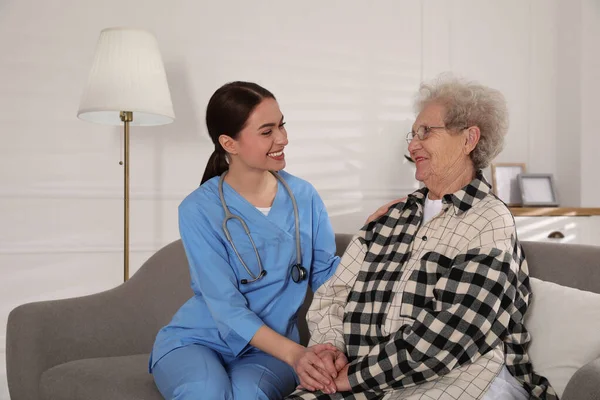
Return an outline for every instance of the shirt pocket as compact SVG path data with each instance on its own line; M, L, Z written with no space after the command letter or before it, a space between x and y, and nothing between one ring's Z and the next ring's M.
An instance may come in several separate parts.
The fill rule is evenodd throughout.
M416 318L423 309L434 311L441 311L441 303L436 300L434 290L438 281L448 270L452 264L452 260L441 254L433 251L429 251L422 256L417 262L415 268L411 271L403 292L402 297L401 315L405 317Z
M231 235L238 253L233 250L233 246L228 241L229 260L240 282L245 279L251 281L260 274L261 268L259 264L258 257L263 270L266 274L263 278L251 284L243 284L239 286L242 292L254 291L266 285L281 284L286 280L289 274L293 255L295 260L295 247L291 246L291 242L282 231L275 229L270 230L262 227L256 231L250 227L250 234L255 247L239 223L233 230L230 226ZM245 266L241 263L240 257Z
M260 269L257 258L257 252L260 257L263 269L265 268L265 255L268 250L268 243L274 243L275 238L271 237L267 238L262 235L252 232L250 233L252 240L244 231L240 229L241 232L236 232L236 234L231 234L233 245L228 242L229 256L230 262L239 267L235 269L242 271L241 279L252 279L251 275L246 272L240 258L246 265L246 266L254 276L258 276Z

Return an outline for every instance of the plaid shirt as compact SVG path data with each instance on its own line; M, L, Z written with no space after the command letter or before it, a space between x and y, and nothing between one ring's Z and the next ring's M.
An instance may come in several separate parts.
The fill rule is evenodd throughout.
M522 323L531 295L527 264L516 236L514 220L506 205L493 195L482 174L478 172L474 180L457 192L443 197L443 210L425 225L421 224L427 189L418 190L388 210L386 215L366 225L350 243L334 276L317 290L308 315L311 343L332 343L347 354L350 363L348 376L353 392L328 395L318 392L296 391L289 399L481 399L504 363L511 374L520 381L533 399L559 399L546 379L534 373L526 351L530 336Z

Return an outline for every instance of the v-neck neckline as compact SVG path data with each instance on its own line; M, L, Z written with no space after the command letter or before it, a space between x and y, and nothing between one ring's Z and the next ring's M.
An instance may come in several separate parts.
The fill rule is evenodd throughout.
M248 223L258 224L260 226L265 223L277 229L271 232L268 236L277 235L275 232L282 232L287 236L293 236L293 227L290 231L286 224L286 218L285 217L288 213L283 212L287 203L284 197L287 192L282 182L277 179L277 190L270 211L267 216L262 212L239 193L228 183L224 181L223 184L224 196L229 198L235 201L229 202L226 201L228 208L233 207L237 209L237 213L232 211L232 214L238 214L241 218L246 219ZM267 235L268 230L262 233Z
M273 209L277 207L280 202L279 198L281 197L282 184L277 177L273 177L276 179L277 189L274 197L270 207L262 207L265 208L270 208L270 212L266 215L256 206L254 205L238 192L227 182L223 180L223 186L228 188L228 190L234 194L238 199L248 207L253 209L262 216L268 219L273 213Z

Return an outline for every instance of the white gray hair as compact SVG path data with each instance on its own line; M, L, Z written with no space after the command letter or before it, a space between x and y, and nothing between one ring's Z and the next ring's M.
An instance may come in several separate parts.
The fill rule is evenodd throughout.
M450 129L461 129L465 127L476 126L480 129L480 140L470 156L476 170L486 168L504 147L504 137L507 133L509 124L508 111L505 98L498 90L487 87L475 82L469 81L449 75L443 74L432 81L421 84L414 103L417 114L421 112L428 104L435 103L443 105L446 110L444 121L446 127Z

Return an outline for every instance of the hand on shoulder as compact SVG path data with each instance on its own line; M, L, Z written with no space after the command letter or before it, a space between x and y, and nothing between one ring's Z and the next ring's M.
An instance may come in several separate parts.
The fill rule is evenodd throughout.
M402 197L404 198L397 199L390 202L378 208L374 213L369 216L365 223L366 224L367 224L377 219L386 214L391 206L400 202L405 201L407 197Z

